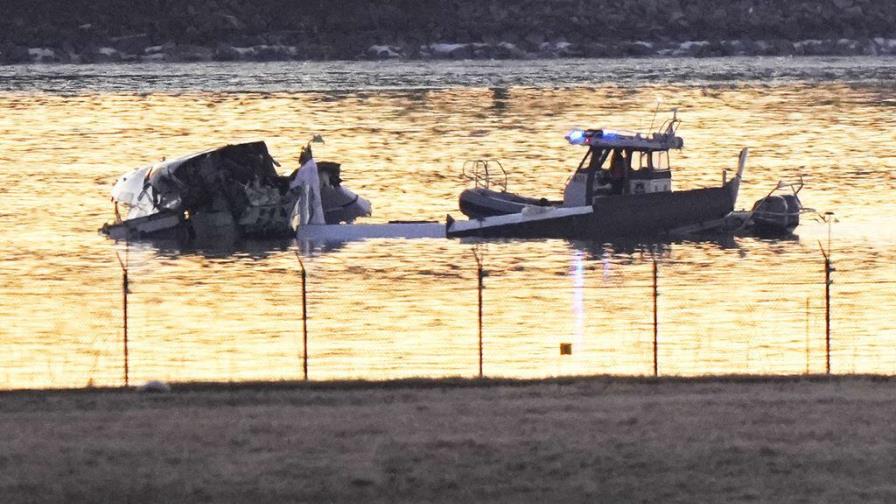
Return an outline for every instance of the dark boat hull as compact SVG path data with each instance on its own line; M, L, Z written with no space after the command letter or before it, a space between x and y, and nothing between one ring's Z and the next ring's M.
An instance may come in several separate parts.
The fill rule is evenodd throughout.
M547 209L475 220L450 222L446 230L449 237L479 236L483 237L541 238L598 239L662 235L722 219L733 210L737 191L730 183L723 187L671 192L610 196L597 199L591 207Z

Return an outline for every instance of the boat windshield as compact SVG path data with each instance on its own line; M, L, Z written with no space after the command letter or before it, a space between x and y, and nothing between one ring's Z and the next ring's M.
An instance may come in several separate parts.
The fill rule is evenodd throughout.
M625 169L665 171L670 169L670 159L669 152L664 150L659 151L653 150L638 150L623 148L592 148L585 154L576 171L585 172L624 167Z
M643 169L661 171L665 171L670 169L670 160L669 151L643 151L638 153L637 169L639 170ZM632 168L635 168L634 162Z

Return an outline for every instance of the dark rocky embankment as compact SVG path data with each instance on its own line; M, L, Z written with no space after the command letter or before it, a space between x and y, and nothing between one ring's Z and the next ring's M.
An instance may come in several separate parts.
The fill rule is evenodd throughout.
M351 0L294 2L286 0L145 0L137 2L121 0L6 0L5 14L0 18L0 64L40 62L78 63L130 61L193 61L374 59L584 57L772 55L896 55L896 2L873 0L641 0L618 2L607 0L423 0Z

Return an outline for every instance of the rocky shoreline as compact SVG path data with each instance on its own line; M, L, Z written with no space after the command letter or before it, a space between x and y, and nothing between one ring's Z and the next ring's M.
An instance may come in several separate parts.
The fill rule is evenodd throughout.
M9 0L12 8L0 21L0 64L65 63L324 60L347 59L480 59L668 57L867 55L874 56L896 55L896 3L861 0L744 0L720 2L709 0L637 0L616 5L605 0L580 0L484 2L435 0L419 3L405 1L341 0L337 9L323 0L298 4L277 0L259 0L251 5L229 0L195 0L184 2L147 0L136 6L122 0L47 0L38 4L23 0Z
M500 42L496 44L476 43L440 43L411 48L385 44L375 44L355 56L335 59L376 60L494 59L593 58L654 57L791 56L896 56L896 39L879 37L871 40L840 39L836 40L811 39L793 42L783 40L763 41L741 40L666 42L649 42L641 41L616 44L591 44L581 45L564 42L544 42L532 51L509 42ZM6 64L57 63L181 62L233 61L279 61L332 59L302 52L299 46L266 44L241 47L219 44L215 47L167 43L162 45L148 46L137 52L118 49L112 44L81 53L75 53L48 47L27 48L19 46L8 53L0 54Z

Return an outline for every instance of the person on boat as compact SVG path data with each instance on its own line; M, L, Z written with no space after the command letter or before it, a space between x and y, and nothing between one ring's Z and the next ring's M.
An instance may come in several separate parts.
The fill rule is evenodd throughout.
M610 181L612 188L611 194L622 194L625 175L628 163L621 149L617 149L613 151L610 167Z

